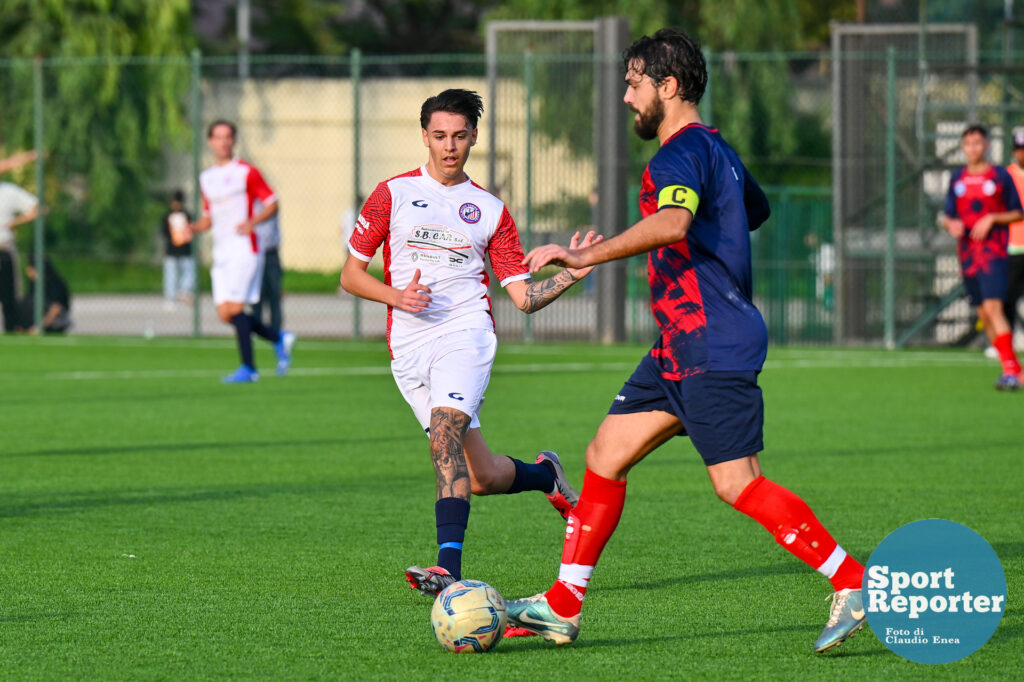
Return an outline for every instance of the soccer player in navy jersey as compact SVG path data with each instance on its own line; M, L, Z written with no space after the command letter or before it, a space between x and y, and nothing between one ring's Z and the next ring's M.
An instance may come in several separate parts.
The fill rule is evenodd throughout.
M943 222L946 229L956 239L962 275L970 303L974 306L991 344L997 350L1002 366L1002 374L994 385L997 390L1018 390L1021 385L1021 366L1013 349L1011 328L1004 311L1003 300L1006 296L1008 280L1008 224L1021 219L1021 203L1012 178L1006 169L989 163L986 159L988 144L987 130L979 125L970 125L962 134L962 147L968 164L952 173L944 210Z
M617 395L586 452L586 468L582 493L568 520L558 580L547 592L506 604L510 623L563 645L578 637L581 609L592 571L622 515L628 471L648 454L677 435L688 435L705 463L717 496L764 526L783 547L830 580L834 590L828 623L814 646L819 652L841 643L864 624L861 596L862 565L845 553L800 497L763 476L757 453L762 449L763 402L757 379L766 355L767 330L753 302L749 232L769 218L769 204L761 189L717 130L703 126L696 107L708 83L705 61L697 43L679 30L663 29L634 43L624 54L626 90L624 100L636 114L634 128L642 139L660 139L661 146L644 171L640 199L642 220L620 234L584 249L547 245L532 250L524 259L532 273L549 263L579 268L647 252L653 310L661 335Z

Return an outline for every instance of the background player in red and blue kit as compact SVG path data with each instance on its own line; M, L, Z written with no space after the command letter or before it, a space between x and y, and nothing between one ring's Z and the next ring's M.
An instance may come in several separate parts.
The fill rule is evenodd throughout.
M641 200L643 219L621 234L587 248L540 247L528 253L524 261L533 272L551 262L576 268L648 252L653 310L661 336L620 391L586 452L586 469L581 497L569 516L558 581L545 593L506 604L511 623L564 645L578 636L582 603L596 562L622 516L628 470L654 450L677 435L688 435L705 462L716 495L763 525L784 548L831 580L834 592L829 620L814 647L820 652L840 643L864 624L860 587L864 568L841 548L800 497L762 476L758 456L762 446L763 402L756 378L766 356L767 334L762 317L752 302L750 235L770 214L766 198L735 153L716 131L703 125L696 109L707 83L706 63L696 42L678 30L664 29L633 44L625 53L627 103L636 113L635 130L642 139L660 138L661 146L644 173Z
M981 125L971 125L962 134L962 147L968 164L952 174L944 210L944 225L951 235L958 240L958 253L963 278L970 302L974 305L991 343L998 351L1003 370L995 385L998 390L1016 390L1020 388L1021 368L1013 349L1011 328L1004 313L1003 300L1006 296L1008 275L1008 224L1022 218L1021 204L1012 179L1006 169L988 163L985 157L988 146L987 132Z

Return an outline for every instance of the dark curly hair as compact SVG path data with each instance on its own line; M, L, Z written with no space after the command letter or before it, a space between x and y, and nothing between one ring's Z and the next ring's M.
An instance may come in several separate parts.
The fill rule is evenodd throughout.
M971 134L980 134L983 138L988 139L988 133L987 129L983 126L979 124L971 124L964 130L962 134L962 138L963 138Z
M708 79L706 63L698 42L680 30L673 28L663 28L650 37L645 35L628 47L623 54L624 65L627 71L632 67L638 72L649 77L657 87L668 77L675 77L679 83L681 99L695 104L699 103L705 91Z
M476 92L462 89L449 89L427 99L422 105L420 117L421 128L427 130L432 114L438 111L455 114L460 114L465 117L471 128L475 129L479 118L483 112L483 104L481 98Z

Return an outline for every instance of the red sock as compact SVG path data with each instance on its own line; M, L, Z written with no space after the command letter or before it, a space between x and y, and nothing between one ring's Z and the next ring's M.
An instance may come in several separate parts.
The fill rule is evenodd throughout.
M1008 374L1017 375L1021 373L1021 366L1014 351L1012 343L1012 333L1007 332L996 336L993 342L993 346L997 349L1003 368L1004 374Z
M816 518L813 512L803 500L792 492L760 475L743 490L733 506L737 510L749 516L766 528L785 549L828 578L836 591L848 588L860 589L864 567L845 552Z
M545 595L551 608L561 617L571 617L580 613L589 580L600 555L620 520L625 498L626 482L606 479L587 469L579 501L569 515L558 581Z

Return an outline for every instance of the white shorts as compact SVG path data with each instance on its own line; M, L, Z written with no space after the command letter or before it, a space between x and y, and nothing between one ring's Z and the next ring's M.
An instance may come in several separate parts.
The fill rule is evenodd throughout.
M431 409L435 407L450 407L471 416L470 428L480 428L478 415L489 380L497 345L494 331L482 329L469 329L440 336L392 360L392 372L399 390L412 409L421 427L429 433Z
M264 257L262 252L256 253L238 250L221 257L216 256L211 270L212 292L215 306L225 302L254 304L260 301Z

